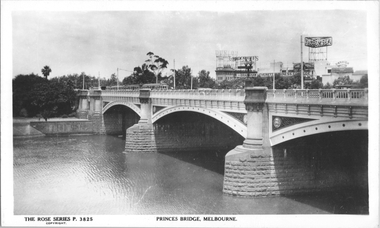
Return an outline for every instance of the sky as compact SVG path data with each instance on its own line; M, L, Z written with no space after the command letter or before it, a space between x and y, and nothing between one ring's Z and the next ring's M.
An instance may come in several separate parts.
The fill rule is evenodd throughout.
M52 70L50 77L53 77L84 72L89 75L108 78L119 69L119 80L132 73L134 67L142 65L147 58L147 53L151 52L164 58L169 62L168 68L172 70L175 60L175 68L190 67L194 76L203 69L209 71L211 76L215 78L216 58L216 50L238 51L238 56L258 56L257 68L269 68L270 62L279 61L290 67L293 62L300 62L300 35L313 36L331 36L334 44L328 48L328 60L332 65L340 61L348 61L353 70L367 70L367 31L366 12L361 10L259 10L251 9L235 11L202 10L145 11L141 10L83 11L59 11L40 10L12 12L12 52L13 56L12 75L35 73L41 75L41 69L47 64ZM307 61L307 51L305 47L303 61Z

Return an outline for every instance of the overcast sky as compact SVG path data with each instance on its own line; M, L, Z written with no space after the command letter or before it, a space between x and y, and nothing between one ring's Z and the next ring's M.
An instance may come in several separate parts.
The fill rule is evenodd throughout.
M259 56L258 67L268 67L273 60L282 61L286 66L300 61L300 35L305 34L311 36L332 36L333 44L328 50L328 60L333 64L339 61L348 61L355 71L367 69L367 28L365 11L343 10L253 10L229 12L207 11L124 11L21 11L12 13L13 75L35 73L42 75L41 70L43 66L48 65L52 68L51 77L84 72L89 75L99 76L107 78L119 68L133 71L134 67L142 65L147 58L146 54L150 51L168 60L169 64L168 68L173 68L174 58L176 70L186 65L192 69L193 75L197 75L200 70L204 69L211 72L211 76L215 77L216 60L215 51L220 50L238 51L239 56ZM119 78L121 80L132 72L121 71ZM307 61L307 49L304 48L304 61Z

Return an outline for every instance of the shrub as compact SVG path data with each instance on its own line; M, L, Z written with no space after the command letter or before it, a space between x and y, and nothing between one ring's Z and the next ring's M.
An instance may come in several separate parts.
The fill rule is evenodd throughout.
M19 115L22 117L28 117L28 113L26 109L24 108L23 107L20 111Z
M76 112L73 112L69 114L68 117L76 117Z

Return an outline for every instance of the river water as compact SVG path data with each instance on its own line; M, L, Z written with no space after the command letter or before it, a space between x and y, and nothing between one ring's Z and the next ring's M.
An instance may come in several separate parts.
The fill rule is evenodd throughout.
M227 151L198 151L183 153L123 153L125 141L121 138L110 136L70 136L68 137L45 137L29 139L14 139L14 215L63 215L67 214L86 215L110 215L191 214L313 214L336 213L366 213L360 203L346 204L341 193L329 194L315 194L311 196L256 198L238 198L222 194L224 157Z

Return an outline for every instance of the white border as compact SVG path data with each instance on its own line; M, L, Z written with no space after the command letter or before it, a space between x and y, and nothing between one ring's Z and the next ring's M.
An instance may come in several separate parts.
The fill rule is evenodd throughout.
M222 11L229 12L234 11L259 10L362 10L367 12L368 61L369 65L368 71L370 79L369 88L369 127L369 179L370 195L369 206L370 216L360 215L262 215L236 215L238 222L212 222L208 223L202 222L155 222L156 215L142 216L92 216L97 220L84 226L116 226L176 227L180 226L189 227L206 227L210 226L225 227L306 227L379 227L379 221L379 108L379 5L379 1L298 1L280 2L270 1L266 2L258 1L156 1L146 2L128 1L124 2L114 1L61 1L1 1L1 111L1 193L1 226L44 226L44 223L26 223L23 216L13 216L13 188L12 129L12 103L11 99L12 89L12 39L11 14L15 11L39 11L43 10L54 11L115 11L128 10L135 11L142 10L146 11L165 10L200 11ZM67 225L71 226L83 226L84 224L72 222Z

